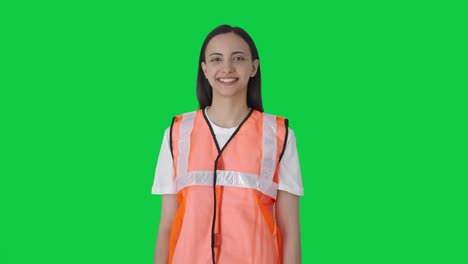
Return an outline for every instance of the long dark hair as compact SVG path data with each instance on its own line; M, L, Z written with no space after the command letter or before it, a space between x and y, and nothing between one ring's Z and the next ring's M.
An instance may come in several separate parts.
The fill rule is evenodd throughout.
M201 63L205 61L205 50L210 40L217 35L228 33L233 33L239 36L248 44L252 57L252 61L259 58L258 51L252 39L246 31L239 27L233 27L229 25L221 25L210 32L205 39L202 46L200 54L198 66L197 87L197 96L200 110L212 104L212 88L205 76L202 68ZM247 87L247 105L252 108L263 112L263 109L261 93L261 77L260 66L259 64L255 77L250 78Z

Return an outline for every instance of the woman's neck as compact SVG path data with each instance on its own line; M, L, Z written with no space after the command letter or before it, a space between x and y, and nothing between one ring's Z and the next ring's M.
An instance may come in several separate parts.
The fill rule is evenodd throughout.
M239 126L241 122L245 119L250 110L245 99L242 103L240 102L234 102L231 100L213 100L212 104L207 110L207 114L212 122L221 127L226 128L230 128Z

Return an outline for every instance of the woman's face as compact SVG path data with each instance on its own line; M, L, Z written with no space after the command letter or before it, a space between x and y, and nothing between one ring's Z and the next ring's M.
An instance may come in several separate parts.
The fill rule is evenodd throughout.
M238 96L242 96L246 97L248 80L255 75L258 68L259 61L257 59L252 61L252 56L248 44L240 37L233 33L224 33L216 36L209 41L205 51L205 62L202 62L202 66L205 76L213 89L213 95L227 97Z

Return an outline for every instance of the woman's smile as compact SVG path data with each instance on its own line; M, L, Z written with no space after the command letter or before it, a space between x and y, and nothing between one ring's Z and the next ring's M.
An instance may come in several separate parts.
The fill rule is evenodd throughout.
M223 85L233 85L237 83L239 79L237 78L218 78L217 80Z

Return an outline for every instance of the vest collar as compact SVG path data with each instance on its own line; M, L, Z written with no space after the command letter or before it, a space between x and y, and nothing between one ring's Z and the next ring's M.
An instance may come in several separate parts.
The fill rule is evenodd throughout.
M204 110L205 109L201 109L204 118L206 123L209 128L212 138L215 144L218 151L218 156L220 156L229 143L234 137L240 129L242 126L249 118L252 114L254 110L254 108L251 108L249 112L243 120L237 127L237 129L233 132L232 136L231 136L221 150L217 141L215 134L212 126L211 125L209 120Z

